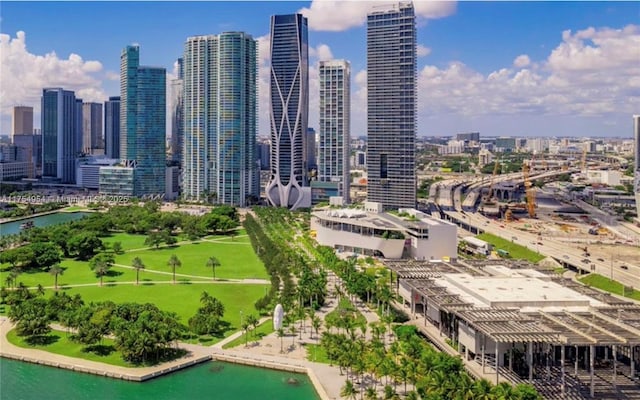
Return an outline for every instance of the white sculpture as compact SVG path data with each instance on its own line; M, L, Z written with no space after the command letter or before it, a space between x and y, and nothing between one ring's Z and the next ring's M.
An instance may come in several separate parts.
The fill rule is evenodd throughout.
M281 304L277 304L274 310L273 319L273 326L275 331L277 331L282 328L284 311L282 306Z

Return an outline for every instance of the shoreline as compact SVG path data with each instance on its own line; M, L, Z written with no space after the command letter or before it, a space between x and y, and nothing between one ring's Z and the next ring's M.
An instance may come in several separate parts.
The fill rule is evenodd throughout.
M258 354L241 353L217 348L180 343L180 347L188 351L189 355L175 360L151 367L142 367L136 368L124 367L88 360L61 355L43 350L18 347L8 341L6 335L13 327L7 317L0 317L0 359L5 358L13 360L52 367L99 376L141 383L159 377L196 365L211 361L217 361L288 372L304 374L308 377L316 393L321 400L329 400L337 398L329 396L316 371L305 363L299 363L294 360L274 360Z
M17 222L27 219L39 217L57 213L75 213L80 212L87 213L93 211L81 210L75 210L71 211L65 210L67 207L59 209L44 212L28 215L30 216L23 216L19 217L7 218L0 219L0 224L10 223Z

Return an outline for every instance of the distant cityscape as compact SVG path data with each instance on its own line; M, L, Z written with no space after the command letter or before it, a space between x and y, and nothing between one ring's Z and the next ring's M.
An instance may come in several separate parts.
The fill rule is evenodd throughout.
M451 133L448 137L417 137L417 66L416 17L412 2L401 2L385 7L374 7L367 17L367 135L353 137L351 130L351 73L349 60L319 61L319 126L309 127L309 74L308 19L301 14L271 16L270 137L258 136L258 63L257 40L245 31L186 37L184 53L177 58L178 76L166 85L166 69L140 66L142 54L138 45L124 46L120 60L120 93L100 103L84 102L72 91L61 88L42 88L40 128L34 128L33 106L14 106L11 137L3 139L0 158L0 180L10 185L26 185L131 197L148 197L246 206L259 203L296 209L339 198L343 204L366 199L383 204L385 209L418 206L421 160L426 153L436 157L470 156L478 170L504 155L526 153L580 159L585 155L612 154L638 162L637 117L634 138L554 138L492 137L480 132ZM166 126L167 104L171 104L170 126ZM630 178L636 194L640 178ZM608 184L625 184L625 179L610 179Z

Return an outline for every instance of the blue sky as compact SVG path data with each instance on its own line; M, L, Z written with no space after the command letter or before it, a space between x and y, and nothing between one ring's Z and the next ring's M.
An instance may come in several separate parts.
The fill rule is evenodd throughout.
M419 135L447 135L466 130L477 130L486 135L519 135L630 136L632 113L640 113L640 6L637 2L435 2L416 1L420 55L418 59L419 91ZM296 12L304 8L310 22L311 64L328 57L349 59L352 65L352 136L366 133L366 28L362 22L370 5L362 1L262 2L3 2L1 12L0 133L5 134L10 130L10 108L18 103L38 107L42 87L60 85L77 91L85 100L102 101L109 95L118 95L119 53L124 46L133 42L141 44L141 64L166 67L170 74L188 36L234 30L245 31L260 39L263 70L268 64L268 40L270 15ZM312 68L310 75L310 125L317 121L317 76ZM261 70L261 105L268 101L268 82ZM266 106L261 106L260 134L268 134Z

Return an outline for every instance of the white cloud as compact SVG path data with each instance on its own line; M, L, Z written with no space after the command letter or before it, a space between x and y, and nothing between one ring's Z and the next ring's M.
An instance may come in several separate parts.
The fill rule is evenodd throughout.
M40 101L43 87L62 87L66 89L76 91L77 96L86 101L103 102L107 97L102 87L102 81L98 78L103 68L99 61L86 61L79 55L71 53L67 59L61 58L54 52L43 55L38 55L30 53L27 48L25 31L18 31L15 37L5 34L0 34L0 112L4 115L10 115L12 107L18 104L33 106L35 113L39 115ZM9 132L9 126L0 126L0 133Z
M513 62L513 67L502 68L486 74L478 72L461 62L452 62L447 67L425 66L419 73L419 112L423 118L439 114L454 114L473 117L492 115L547 115L606 116L611 113L632 113L640 103L640 48L640 26L630 26L623 29L591 28L572 34L567 31L563 33L562 40L551 52L547 59L534 64L526 54L519 55Z
M366 15L374 8L372 7L390 4L390 2L376 1L354 1L332 0L313 0L309 8L303 8L298 11L307 17L309 22L309 29L317 31L342 31L363 25L366 21ZM456 1L435 1L419 0L413 2L417 18L432 19L443 18L456 12Z
M417 47L417 56L420 57L424 57L430 54L431 53L431 49L427 47L420 44L418 44Z
M515 58L513 62L513 65L518 68L528 67L531 63L529 56L525 54L522 54Z
M106 71L105 73L105 77L107 80L118 81L119 81L120 77L119 73L118 72L110 71Z
M318 61L327 61L333 59L333 56L331 50L328 45L321 44L314 48L309 46L309 58L317 58Z

